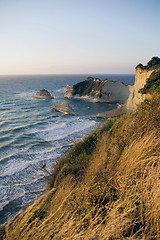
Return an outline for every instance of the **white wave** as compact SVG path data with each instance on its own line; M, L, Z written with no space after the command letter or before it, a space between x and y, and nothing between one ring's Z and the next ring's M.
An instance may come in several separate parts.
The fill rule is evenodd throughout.
M33 96L36 92L34 91L30 92L26 92L18 93L15 95L21 98L32 98Z
M4 166L3 164L3 169L1 169L0 177L4 177L13 175L21 172L22 177L23 175L24 170L32 166L33 169L33 166L38 166L39 163L43 161L43 162L48 160L55 161L55 159L59 158L61 155L60 153L56 153L56 151L54 152L50 152L50 154L48 154L44 151L39 154L38 153L33 156L31 160L25 160L27 161L22 160L12 159L8 161ZM39 173L37 172L36 174L38 175ZM33 171L35 170L30 170Z
M40 176L42 177L39 177L35 179L31 180L29 178L27 184L26 182L22 183L24 182L17 183L19 182L12 183L9 185L0 185L0 190L3 189L7 189L19 187L26 187L26 186L35 184L38 185L36 184L38 180L39 181L40 181L44 179L44 176ZM36 187L39 189L39 186ZM34 187L35 191L38 191L35 189ZM10 190L9 191L10 193Z
M9 202L10 202L24 196L25 194L25 193L24 189L20 188L3 188L2 190L1 188L0 201L0 210L2 211L5 206L9 204Z
M96 121L92 120L76 118L76 119L68 121L58 124L51 125L45 129L42 130L38 132L35 131L35 134L41 138L42 138L48 141L52 141L61 140L67 137L76 133L81 132L95 126L96 125Z
M10 152L6 152L8 153L4 152L1 157L1 154L0 157L0 162L4 161L2 162L4 162L2 168L7 164L8 164L8 160L12 158L13 157L15 157L21 154L21 155L27 153L25 152L29 151L29 146L22 149L16 149L15 147L15 149L10 146ZM12 143L12 141L7 144L6 145L7 146L11 145ZM4 170L5 169L1 169L0 167L0 172ZM5 144L4 146L2 147L5 147ZM0 175L1 177L1 173Z
M0 211L2 211L5 206L9 204L9 201L5 200L1 201L3 202L0 202Z

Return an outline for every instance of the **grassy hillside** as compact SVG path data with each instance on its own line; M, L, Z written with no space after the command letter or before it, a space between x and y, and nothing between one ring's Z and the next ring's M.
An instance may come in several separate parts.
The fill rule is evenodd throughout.
M121 118L115 121L109 120L98 129L85 138L82 142L77 143L73 149L67 153L65 157L58 162L56 166L49 186L45 194L38 199L35 203L20 214L14 222L8 223L0 229L0 239L13 240L47 240L51 239L58 240L85 240L146 239L144 240L160 239L160 188L159 183L160 161L159 155L160 151L160 98L157 96L148 101L146 101L140 105L136 113L123 115Z

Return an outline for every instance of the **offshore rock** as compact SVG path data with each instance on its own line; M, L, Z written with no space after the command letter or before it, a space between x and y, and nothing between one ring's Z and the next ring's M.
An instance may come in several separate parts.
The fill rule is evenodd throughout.
M68 83L65 88L59 90L62 92L67 92L65 93L72 91L73 87L72 89L72 85L71 87Z
M51 109L52 110L54 110L60 112L64 114L76 115L73 110L67 102L63 102L63 103L56 105L52 106Z
M45 89L43 89L41 90L34 95L33 96L33 97L43 99L53 99L53 98L49 92Z

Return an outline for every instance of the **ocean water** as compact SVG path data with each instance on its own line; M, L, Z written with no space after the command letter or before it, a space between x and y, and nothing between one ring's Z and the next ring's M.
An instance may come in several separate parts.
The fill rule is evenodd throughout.
M69 149L73 143L83 138L86 134L97 126L100 122L94 117L98 113L115 108L115 104L99 103L93 103L78 99L64 99L64 92L59 91L68 84L72 85L86 79L87 75L41 75L37 76L0 76L0 224L4 223L7 219L12 218L22 209L35 200L44 190L48 182L49 176L41 167L45 163L47 171L51 172L56 161L63 155L65 151ZM60 113L50 110L51 106L61 103L66 100L78 115L75 116L64 115ZM106 75L93 76L103 79L108 78L113 81L117 80L122 81L126 84L134 84L134 75ZM54 99L48 100L36 99L31 96L38 91L45 88L54 96Z

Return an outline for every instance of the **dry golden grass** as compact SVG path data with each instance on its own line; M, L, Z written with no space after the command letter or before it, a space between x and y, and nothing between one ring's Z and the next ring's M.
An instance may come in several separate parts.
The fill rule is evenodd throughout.
M32 205L19 215L14 222L6 224L6 240L47 240L51 239L58 240L114 240L131 239L156 240L160 239L160 108L158 103L147 106L143 105L135 115L128 114L117 120L109 130L104 128L100 130L96 139L96 146L87 158L88 162L81 178L76 179L72 171L68 171L62 180L58 178L58 186L57 181L58 173L52 183L52 189L47 190L45 194ZM80 160L79 154L75 157ZM67 162L65 162L65 168L67 168ZM81 155L82 158L87 155ZM56 188L54 190L54 181Z

